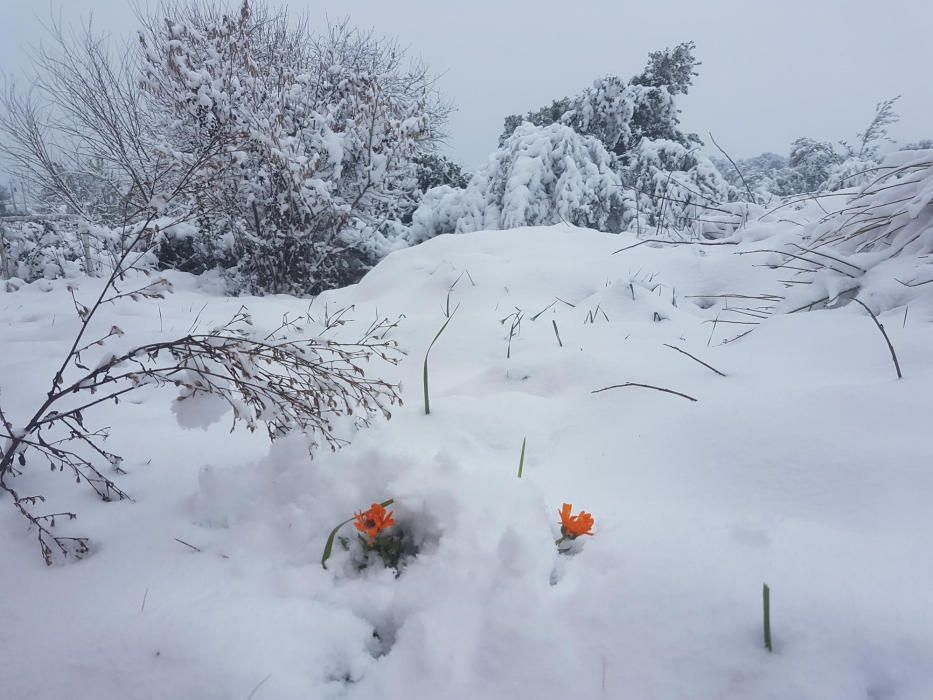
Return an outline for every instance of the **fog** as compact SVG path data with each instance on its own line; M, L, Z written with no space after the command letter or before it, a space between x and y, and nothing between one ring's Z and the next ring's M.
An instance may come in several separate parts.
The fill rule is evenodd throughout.
M830 140L852 137L868 123L878 100L902 94L897 109L903 119L890 132L901 141L933 138L933 92L929 87L926 34L933 18L933 5L916 0L894 0L882 4L865 0L785 0L767 3L734 0L627 2L512 2L473 0L468 3L365 0L294 2L271 1L321 24L348 16L357 25L396 38L440 75L438 85L458 106L450 121L448 147L452 156L468 168L476 167L494 149L505 115L535 108L587 86L594 78L611 72L627 77L641 70L649 51L692 39L703 64L691 94L682 101L684 127L706 138L709 131L732 155L746 157L769 149L785 154L791 141L801 135ZM30 50L41 42L51 17L60 17L66 25L93 18L94 26L115 36L131 37L135 26L134 8L123 0L54 0L49 4L0 0L0 66L20 83L28 73Z

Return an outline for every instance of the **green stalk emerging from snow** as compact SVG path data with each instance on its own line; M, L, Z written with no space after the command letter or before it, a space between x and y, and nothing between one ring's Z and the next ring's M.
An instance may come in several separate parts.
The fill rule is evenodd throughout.
M523 469L525 457L526 443L526 438L523 438L522 448L521 449L519 465L518 470L518 479L522 478L523 473Z
M425 355L423 371L424 410L426 415L430 414L429 384L428 371L428 358L431 350L452 319L456 312L456 308L450 315L435 336L428 348Z
M773 652L772 645L770 617L770 590L768 584L763 584L763 617L764 645L769 652Z

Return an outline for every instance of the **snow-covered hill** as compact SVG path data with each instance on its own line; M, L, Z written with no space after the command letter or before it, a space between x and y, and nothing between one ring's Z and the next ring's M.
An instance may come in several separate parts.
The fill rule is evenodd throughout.
M39 465L18 479L22 490L46 493L50 506L74 509L79 519L59 526L93 539L92 557L48 569L10 502L0 502L0 648L6 650L0 697L12 700L193 699L201 700L537 698L919 700L933 698L933 567L927 533L933 531L933 456L928 435L933 379L933 303L918 297L881 315L905 375L898 381L884 338L859 306L780 315L781 271L759 266L762 255L735 255L763 245L636 245L635 237L556 227L446 236L391 254L357 285L318 296L309 313L353 305L347 338L377 317L402 317L394 335L407 356L399 366L371 364L371 373L402 383L405 404L392 419L356 433L349 448L308 458L302 439L288 437L269 448L258 434L228 433L228 416L181 412L166 389L99 411L128 473L118 480L136 502L102 503ZM0 381L4 405L20 417L41 397L77 323L64 281L0 292ZM161 302L121 303L104 313L137 342L184 334L197 316L203 326L225 320L242 304L269 327L308 311L308 302L287 297L225 298L204 279L173 275L177 292ZM397 520L421 546L400 575L375 567L360 571L338 545L326 571L319 562L329 530L353 513L390 497ZM558 510L564 502L594 514L595 529L573 556L557 554ZM774 653L762 648L762 582L771 585ZM424 352L452 311L452 319L430 353L431 415L421 406ZM697 400L638 386L593 391L630 382L672 390ZM523 439L527 446L522 479L516 474ZM77 294L90 296L96 282L84 280ZM726 374L718 375L672 345Z

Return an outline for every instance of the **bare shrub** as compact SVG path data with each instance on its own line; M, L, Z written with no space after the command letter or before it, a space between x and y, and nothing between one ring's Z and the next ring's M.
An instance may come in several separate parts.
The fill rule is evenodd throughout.
M165 279L154 279L129 291L119 291L113 275L98 300L89 307L73 299L82 324L43 400L25 423L16 427L0 407L0 488L12 498L14 505L36 531L43 558L50 565L56 557L82 556L88 552L87 538L59 536L52 531L57 520L76 518L73 512L39 514L35 507L45 500L42 495L20 495L12 481L33 461L46 463L53 471L64 472L91 488L103 501L129 498L107 473L120 474L122 458L105 448L109 429L92 427L86 417L93 408L107 402L119 403L126 395L148 386L180 388L179 400L193 400L204 394L223 400L232 410L233 428L241 424L252 431L263 425L272 440L297 429L335 449L343 443L331 424L335 417L352 415L365 424L374 416L390 417L389 407L400 401L396 385L367 377L361 364L375 357L394 364L397 360L396 343L385 335L395 325L382 321L372 324L356 343L343 343L326 336L344 322L342 313L328 317L319 336L300 340L289 339L290 332L298 328L298 320L288 322L269 335L256 335L246 308L241 308L227 323L203 333L193 333L168 341L139 345L118 354L105 354L95 366L85 362L86 354L124 334L116 325L105 333L86 337L89 326L104 304L129 298L135 300L161 298L171 287Z

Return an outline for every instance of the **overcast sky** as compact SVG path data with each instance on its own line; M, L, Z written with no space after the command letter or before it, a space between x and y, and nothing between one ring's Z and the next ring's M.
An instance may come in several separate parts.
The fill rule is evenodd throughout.
M485 0L416 2L412 0L269 0L321 22L349 15L355 24L397 38L441 75L440 87L459 107L451 120L449 146L453 157L472 169L494 149L504 115L529 110L581 89L598 76L613 73L628 77L642 69L649 51L689 40L695 41L702 66L691 94L682 101L684 127L705 136L709 130L731 154L739 158L768 150L786 153L791 140L802 135L831 140L853 137L871 118L876 101L902 94L898 109L903 119L892 131L902 141L933 137L933 85L928 34L933 23L933 4L927 0L604 0ZM21 74L28 64L27 50L41 41L50 12L61 12L66 23L93 14L98 27L114 34L128 34L134 29L134 14L127 0L0 0L0 65L6 74Z

